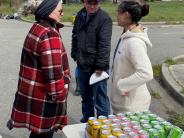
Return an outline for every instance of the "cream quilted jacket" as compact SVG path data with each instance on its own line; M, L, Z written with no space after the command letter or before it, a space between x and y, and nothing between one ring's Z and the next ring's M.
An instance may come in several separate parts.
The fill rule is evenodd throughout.
M114 113L117 114L117 113L129 111L134 112L148 110L151 102L151 97L146 85L146 82L150 81L153 77L152 65L147 54L147 47L151 47L152 45L147 35L147 29L145 28L141 31L140 27L138 27L131 31L128 31L123 34L122 33L121 39L114 61L113 69L112 74L112 82L110 96L112 108ZM124 96L125 92L128 92L128 96Z

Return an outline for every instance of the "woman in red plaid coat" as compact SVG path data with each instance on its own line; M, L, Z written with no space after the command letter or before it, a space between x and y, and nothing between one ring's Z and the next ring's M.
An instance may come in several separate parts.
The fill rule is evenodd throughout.
M59 24L60 19L63 14L62 9L62 4L60 0L44 0L37 9L35 13L35 17L37 21L32 27L29 32L25 40L22 52L20 69L19 76L18 89L16 93L10 121L8 121L7 125L10 129L14 127L20 128L25 127L31 131L30 138L52 138L54 132L62 127L67 124L67 117L66 115L68 87L69 81L70 80L68 63L67 54L63 45L59 32L59 28L64 26L60 23Z

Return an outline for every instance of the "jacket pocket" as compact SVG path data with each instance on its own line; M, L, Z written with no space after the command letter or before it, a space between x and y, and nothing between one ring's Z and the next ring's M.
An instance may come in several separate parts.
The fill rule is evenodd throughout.
M89 47L88 46L87 51L89 54L94 54L95 56L96 52L96 49L91 47Z
M47 94L47 100L55 103L55 102L62 101L66 99L68 94L68 88L63 88L63 90L62 91L55 94Z
M95 63L96 57L96 49L94 48L87 48L87 56L88 58L87 59L88 65L93 65Z

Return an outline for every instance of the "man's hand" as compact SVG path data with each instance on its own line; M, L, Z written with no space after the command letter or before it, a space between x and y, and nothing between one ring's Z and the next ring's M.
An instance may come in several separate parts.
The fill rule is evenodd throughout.
M101 76L101 75L103 71L99 70L97 70L95 71L96 75L97 76Z

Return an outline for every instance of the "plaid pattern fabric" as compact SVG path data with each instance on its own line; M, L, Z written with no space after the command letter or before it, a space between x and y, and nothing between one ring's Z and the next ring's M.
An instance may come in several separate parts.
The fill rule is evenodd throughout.
M67 118L66 113L68 88L64 86L69 83L70 79L69 74L69 69L67 55L60 36L59 31L52 27L45 27L39 24L35 23L30 30L25 40L24 45L22 52L20 70L19 74L18 89L15 95L15 99L13 107L10 121L13 127L25 127L32 131L36 133L43 133L58 129L62 127L67 124Z

